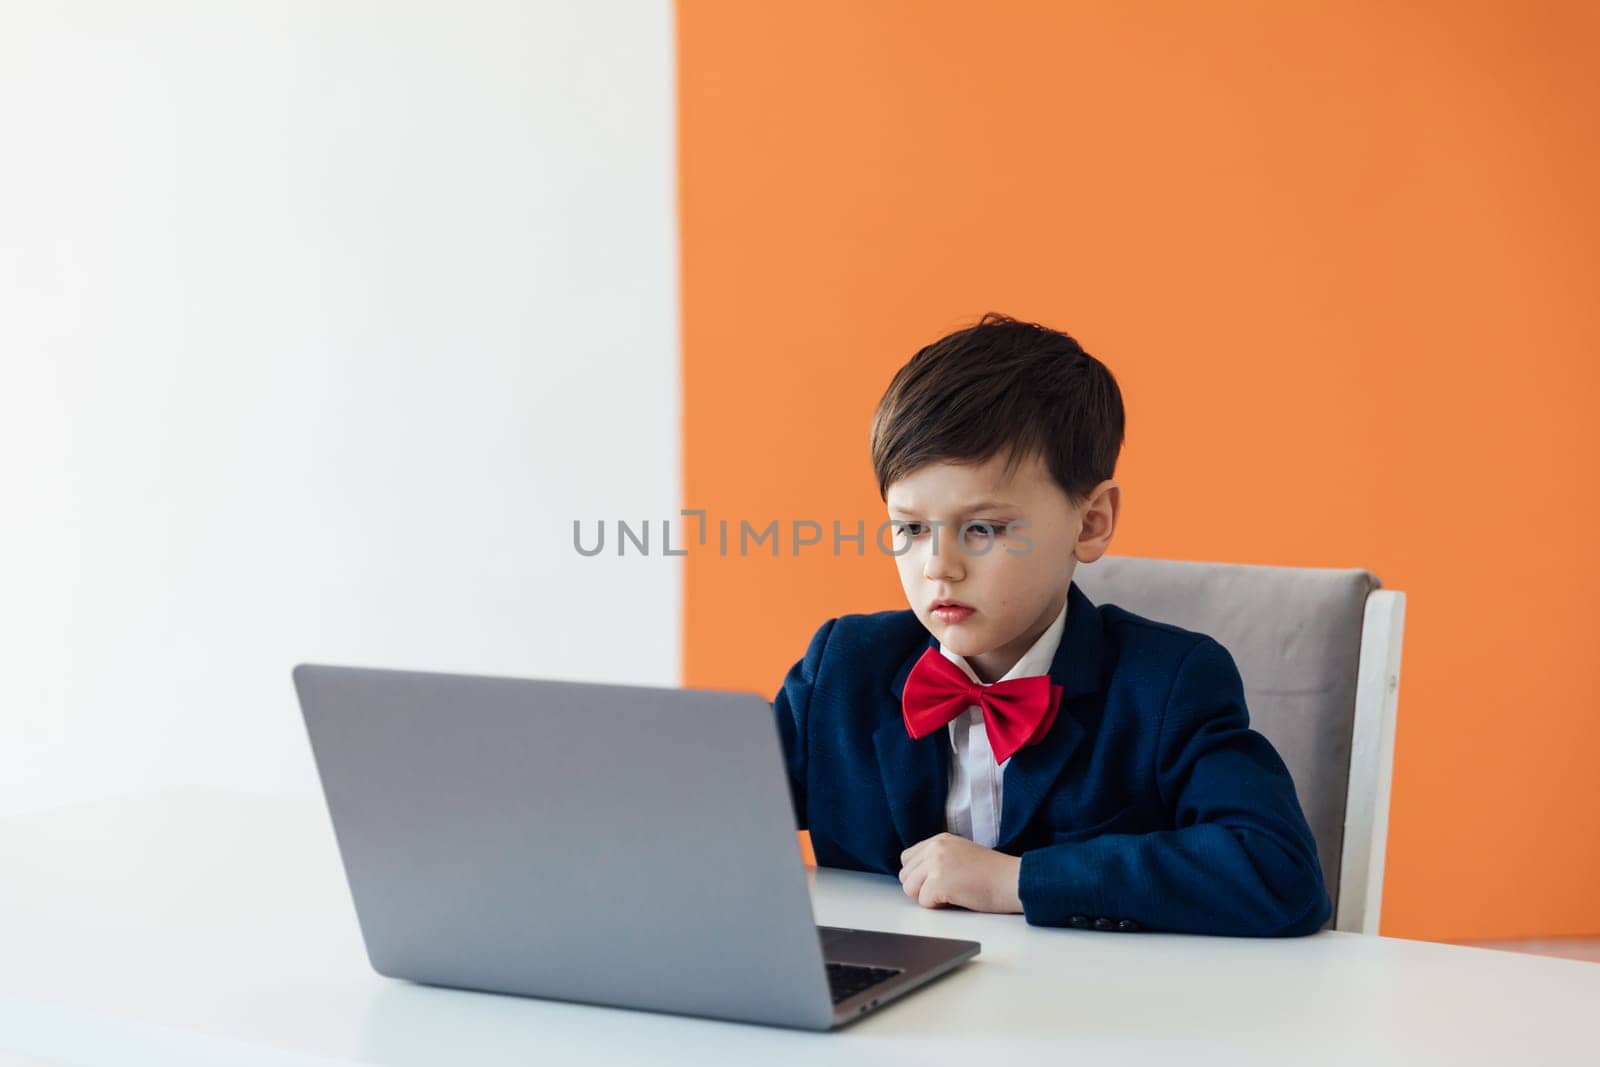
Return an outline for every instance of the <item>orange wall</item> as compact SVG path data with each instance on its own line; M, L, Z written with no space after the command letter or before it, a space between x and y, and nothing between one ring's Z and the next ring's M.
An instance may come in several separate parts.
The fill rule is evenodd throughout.
M1119 375L1129 412L1117 554L1314 566L1366 566L1409 597L1383 932L1432 939L1600 932L1600 746L1595 647L1600 564L1585 539L1596 519L1600 232L1600 83L1593 75L1600 9L1591 4L1015 3L679 0L685 504L731 520L883 518L867 455L869 413L893 371L922 344L992 308L1066 328ZM890 558L880 555L716 556L715 532L686 558L685 684L774 692L819 622L832 614L905 606Z

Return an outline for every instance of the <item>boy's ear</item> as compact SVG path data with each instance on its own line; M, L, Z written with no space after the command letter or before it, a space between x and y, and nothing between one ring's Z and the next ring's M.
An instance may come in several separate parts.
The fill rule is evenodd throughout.
M1107 479L1095 487L1082 507L1080 533L1073 552L1078 561L1084 563L1094 562L1108 550L1114 531L1120 506L1120 486L1115 480Z

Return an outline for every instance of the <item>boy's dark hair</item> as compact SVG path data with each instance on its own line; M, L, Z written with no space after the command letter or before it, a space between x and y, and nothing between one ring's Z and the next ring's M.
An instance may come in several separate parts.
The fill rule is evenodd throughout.
M1082 505L1095 486L1112 477L1124 437L1124 410L1119 388L1112 372L1065 333L989 311L974 325L952 333L920 349L895 375L873 414L870 453L883 500L891 483L931 462L983 462L1008 449L1007 477L1031 454L1041 454L1052 476L1075 508Z

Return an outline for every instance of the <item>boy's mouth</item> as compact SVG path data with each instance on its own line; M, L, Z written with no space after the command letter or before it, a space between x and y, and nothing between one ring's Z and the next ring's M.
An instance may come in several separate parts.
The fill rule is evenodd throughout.
M976 609L959 601L947 600L936 601L932 606L931 612L937 620L948 624L962 621L974 613Z

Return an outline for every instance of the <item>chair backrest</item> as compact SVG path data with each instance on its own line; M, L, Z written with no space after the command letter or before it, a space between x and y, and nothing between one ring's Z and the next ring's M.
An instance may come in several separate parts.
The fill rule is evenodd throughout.
M1325 880L1338 915L1359 664L1367 599L1382 583L1364 569L1329 569L1181 561L1107 555L1076 568L1074 579L1093 603L1116 605L1143 617L1211 635L1230 652L1240 672L1251 725L1270 741L1286 763L1316 842Z

